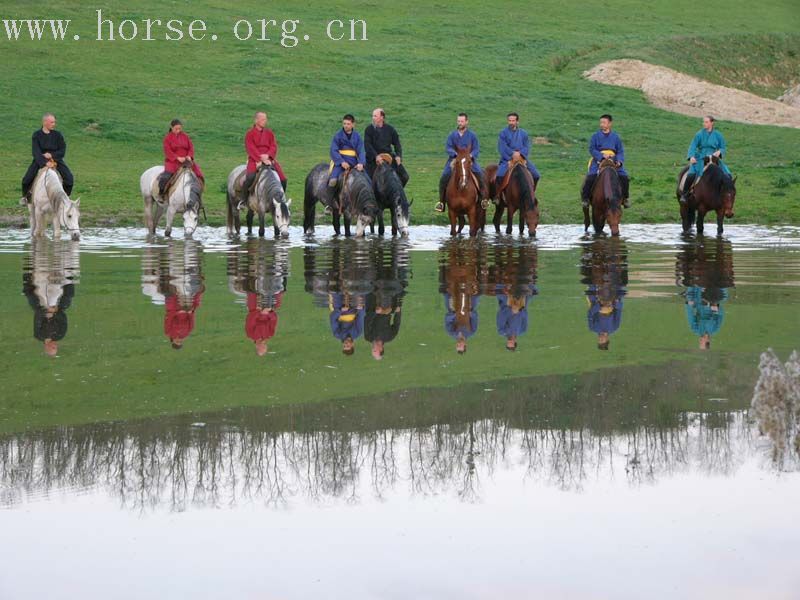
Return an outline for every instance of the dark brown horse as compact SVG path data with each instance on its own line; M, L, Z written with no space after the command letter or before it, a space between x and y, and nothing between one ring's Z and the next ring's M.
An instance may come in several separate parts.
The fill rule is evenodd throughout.
M538 201L535 195L536 186L532 176L524 160L512 163L506 176L504 189L498 191L495 179L498 165L489 165L486 169L486 175L489 182L490 197L498 199L496 206L493 222L496 233L500 233L500 225L504 210L508 211L506 234L511 234L513 230L513 220L515 212L520 211L519 231L522 236L526 223L528 227L529 236L534 237L539 223L539 210Z
M591 222L597 234L602 233L606 222L610 227L612 235L618 236L622 212L621 207L622 191L615 161L611 158L605 158L600 163L597 178L590 194ZM583 207L585 231L588 231L590 223L589 207Z
M464 148L456 148L457 153L453 161L452 173L446 189L446 198L451 228L450 235L454 237L459 230L456 226L460 223L463 228L463 220L465 216L469 220L470 232L471 237L476 236L480 225L480 221L478 213L478 189L473 177L472 168L471 146Z
M723 231L723 221L725 217L730 218L734 217L734 206L736 194L735 182L736 178L730 178L718 164L719 159L713 155L704 159L704 170L702 175L688 194L686 203L680 203L681 192L680 188L682 179L689 166L683 168L678 176L678 186L676 194L679 201L683 232L688 233L696 219L697 233L702 235L704 228L704 219L707 212L716 212L717 220L717 234L721 235Z

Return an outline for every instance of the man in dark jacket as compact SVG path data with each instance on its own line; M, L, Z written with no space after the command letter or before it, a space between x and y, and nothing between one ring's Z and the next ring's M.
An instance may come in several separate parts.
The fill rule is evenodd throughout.
M376 108L372 114L372 124L365 129L364 136L368 173L372 178L376 168L383 160L380 154L389 154L392 158L392 165L401 181L404 188L409 180L409 175L403 164L402 149L398 133L395 128L385 122L385 111L381 108Z
M56 130L56 117L49 112L42 116L42 127L34 132L32 136L32 154L33 160L22 180L22 197L21 202L23 206L30 202L31 187L39 170L46 166L54 166L60 174L63 180L64 191L70 196L74 183L74 179L72 173L64 161L66 150L66 143L61 133Z

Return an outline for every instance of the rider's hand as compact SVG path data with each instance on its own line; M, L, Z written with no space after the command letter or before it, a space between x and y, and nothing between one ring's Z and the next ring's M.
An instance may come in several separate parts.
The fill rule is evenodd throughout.
M398 164L398 165L402 163L402 158L400 156L396 156L395 159L396 164Z
M697 163L697 161L695 157L691 157L690 159L690 163L693 164Z
M520 160L521 155L519 151L514 151L512 154L512 160L516 161Z
M179 163L183 163L185 162L187 157L177 157L177 159Z
M384 161L381 155L377 155L379 156L376 156L376 164L382 164Z
M722 156L721 155L721 151L719 150L718 150L713 153L713 156L718 157Z
M51 153L47 152L42 155L47 159L50 160L52 159L52 157Z
M341 167L346 171L350 169L350 165L346 162L342 162L344 163L341 163Z
M363 165L359 163L360 164L357 164L355 168L359 171L363 171Z
M615 161L615 167L618 169L622 167L622 163L618 161Z

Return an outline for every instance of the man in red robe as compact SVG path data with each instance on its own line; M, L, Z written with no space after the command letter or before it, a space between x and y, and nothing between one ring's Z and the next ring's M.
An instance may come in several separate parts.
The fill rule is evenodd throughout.
M262 306L262 298L257 294L252 292L247 295L248 314L245 323L245 330L248 337L254 341L258 356L264 356L267 352L267 341L275 335L278 320L278 316L275 310L280 307L283 292L278 293L271 297L273 303L266 302L267 306Z
M194 328L195 324L195 311L200 305L202 292L198 292L192 299L190 306L183 306L177 294L166 297L165 302L166 312L164 322L164 332L169 338L173 348L177 350L181 349L183 345L183 341L190 335Z
M286 176L276 158L278 150L277 142L274 133L266 127L268 120L267 113L259 111L254 115L254 126L246 133L244 141L248 157L246 170L247 174L240 192L239 209L246 205L248 192L256 176L259 166L272 166L279 176L284 192L287 186Z
M182 131L182 122L178 119L172 119L170 126L170 130L163 139L163 147L165 159L164 164L165 170L159 177L159 193L163 196L165 186L176 171L188 160L191 162L192 169L196 176L204 181L204 176L200 168L194 160L194 147L192 142L188 135Z

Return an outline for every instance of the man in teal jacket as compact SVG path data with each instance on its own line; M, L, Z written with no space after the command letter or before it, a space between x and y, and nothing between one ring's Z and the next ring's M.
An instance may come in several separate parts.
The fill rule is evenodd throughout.
M714 116L706 115L703 120L703 128L696 133L688 149L687 158L691 164L684 178L684 183L681 188L684 192L680 201L685 202L687 192L696 180L702 175L704 166L703 161L706 156L715 156L719 158L719 165L730 178L731 172L722 160L727 148L724 138L720 132L715 129L715 120Z

